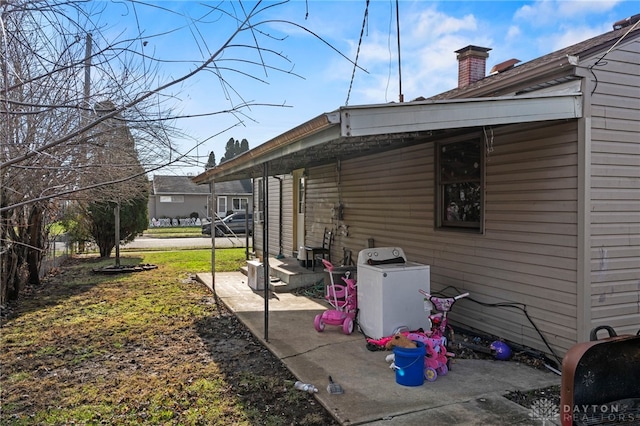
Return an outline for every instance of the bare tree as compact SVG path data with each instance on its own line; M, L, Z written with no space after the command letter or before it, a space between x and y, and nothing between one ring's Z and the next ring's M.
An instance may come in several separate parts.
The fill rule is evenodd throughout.
M182 151L174 142L181 135L176 122L185 117L176 112L174 102L185 82L199 73L214 75L229 103L229 108L203 113L208 115L231 114L241 123L250 107L283 105L248 102L231 84L231 76L266 82L271 72L293 74L288 60L281 52L268 47L280 39L263 30L271 23L292 25L304 30L302 26L286 21L262 20L267 11L282 4L256 2L248 9L242 1L222 2L210 6L199 16L180 16L202 54L199 59L181 60L191 68L176 76L162 77L160 73L165 64L179 62L167 57L157 57L145 47L148 40L169 35L175 28L151 35L138 25L138 33L128 37L116 29L96 24L109 7L125 7L128 14L141 17L143 7L152 8L154 13L176 14L162 6L131 1L117 2L90 2L71 0L10 0L0 2L0 71L3 84L0 93L0 144L0 305L8 298L14 298L27 279L36 283L46 221L60 217L56 210L71 200L92 200L98 192L103 199L115 199L113 194L134 191L141 175L174 164L192 164L192 154L203 141L194 141L193 145ZM118 156L118 161L95 161L111 149L104 141L105 128L118 121L125 123L133 138L137 163ZM206 25L218 25L221 20L232 21L233 29L214 40L215 48L200 30ZM214 129L214 136L228 129Z
M75 44L70 42L68 48L60 51L52 58L40 30L45 24L39 19L27 19L30 14L26 7L19 8L12 13L7 13L8 4L2 4L3 58L1 65L3 84L1 111L4 118L0 133L2 145L1 159L3 163L14 158L25 158L11 166L0 169L0 209L2 209L0 227L0 274L2 278L2 289L0 301L17 296L22 285L27 280L39 283L39 268L45 241L44 228L46 216L52 204L38 199L49 196L66 180L71 179L69 162L73 157L74 145L59 145L45 151L41 149L43 141L71 131L78 125L77 113L70 114L66 105L74 101L74 91L70 84L60 84L60 81L74 81L72 68L62 66L70 60ZM53 69L49 74L42 71L47 68ZM24 54L25 49L30 49L30 54Z

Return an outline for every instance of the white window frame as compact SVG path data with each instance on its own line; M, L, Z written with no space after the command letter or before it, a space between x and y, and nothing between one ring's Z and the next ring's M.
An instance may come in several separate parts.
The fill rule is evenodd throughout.
M232 199L232 209L234 212L237 211L247 211L248 209L248 198L244 197L235 197L233 198Z
M173 195L169 196L165 195L161 195L160 198L160 203L184 203L184 196L182 195Z

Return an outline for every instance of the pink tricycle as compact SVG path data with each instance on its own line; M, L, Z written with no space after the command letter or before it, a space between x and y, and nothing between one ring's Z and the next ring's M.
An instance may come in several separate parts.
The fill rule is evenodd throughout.
M333 309L329 309L323 313L317 315L314 319L314 327L318 332L322 332L327 324L330 325L342 326L342 331L349 336L353 331L357 305L356 283L355 279L350 278L350 272L346 271L342 279L346 285L336 284L333 280L333 275L334 265L329 261L322 259L323 264L329 272L331 283L326 289L325 299L329 302Z
M446 348L443 344L441 339L428 338L425 342L425 347L426 351L424 377L426 380L431 382L437 380L438 375L445 376L448 372L448 361Z

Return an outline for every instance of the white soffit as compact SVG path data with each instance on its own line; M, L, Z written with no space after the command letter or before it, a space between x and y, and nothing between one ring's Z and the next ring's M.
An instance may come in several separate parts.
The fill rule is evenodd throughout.
M392 104L345 107L341 109L341 136L368 136L384 134L426 131L482 126L521 123L565 119L573 119L582 117L582 102L580 93L573 93L523 97L480 98L457 100L416 102L400 104Z

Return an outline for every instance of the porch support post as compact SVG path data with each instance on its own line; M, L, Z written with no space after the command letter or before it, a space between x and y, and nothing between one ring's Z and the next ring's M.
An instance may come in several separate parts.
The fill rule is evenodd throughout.
M264 340L268 343L269 307L269 294L270 290L269 283L269 218L268 214L269 206L268 175L269 177L268 162L263 163L263 177L262 181L264 198L263 225L263 255L264 303Z
M215 297L215 216L216 208L215 204L216 199L215 194L215 181L216 180L212 179L209 184L210 188L210 197L208 213L210 215L211 219L210 225L212 246L211 251L211 264L212 286L212 291Z

